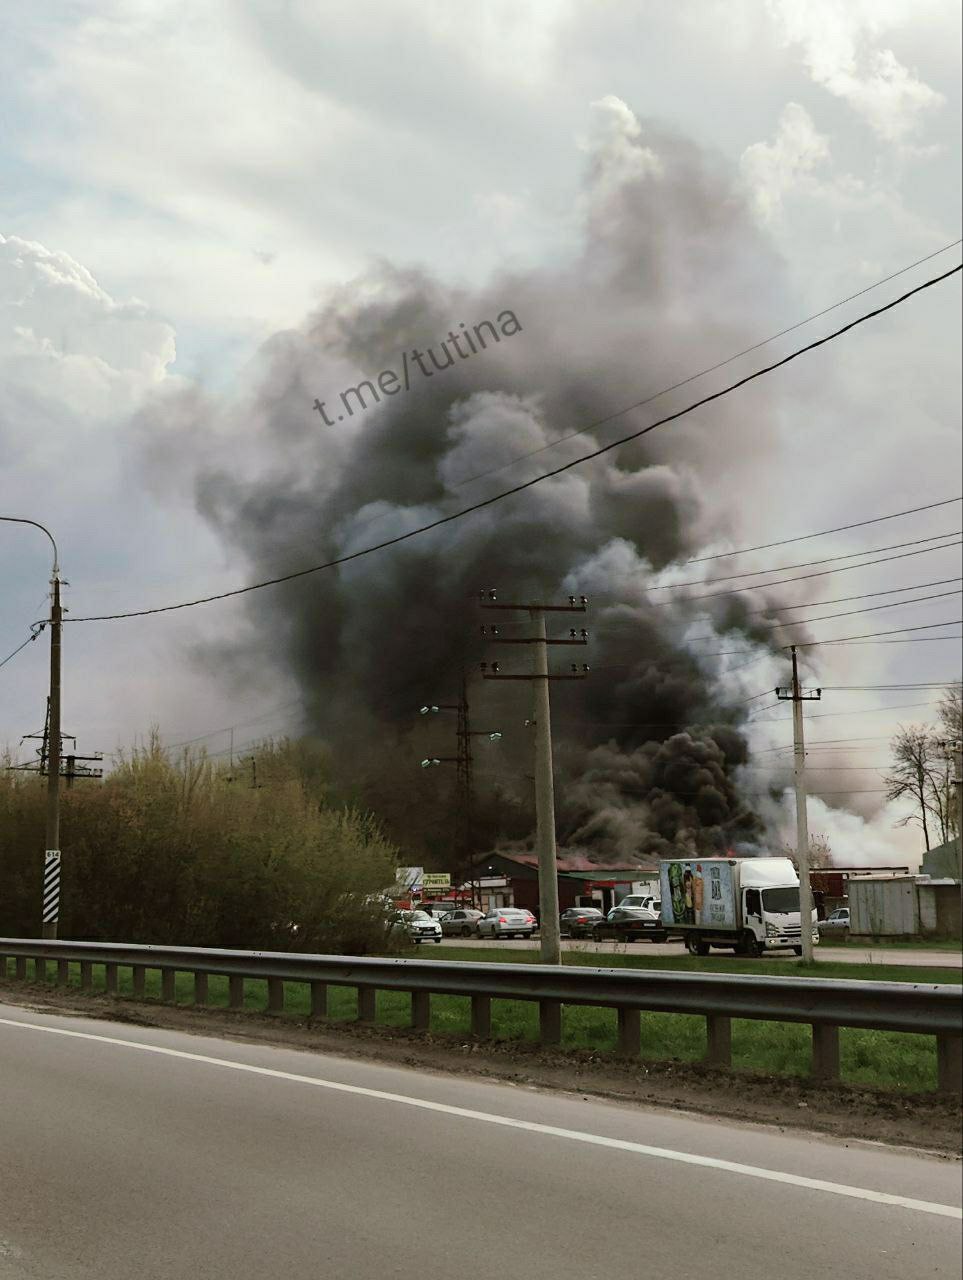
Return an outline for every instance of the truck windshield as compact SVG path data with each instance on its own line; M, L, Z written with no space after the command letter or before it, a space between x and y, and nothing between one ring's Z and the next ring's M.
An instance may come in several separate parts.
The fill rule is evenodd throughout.
M800 912L800 901L799 888L795 886L764 889L762 895L764 911L771 913L785 913Z

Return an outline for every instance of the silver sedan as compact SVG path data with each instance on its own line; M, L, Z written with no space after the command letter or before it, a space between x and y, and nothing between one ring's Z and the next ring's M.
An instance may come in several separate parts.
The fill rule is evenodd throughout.
M523 938L532 936L538 927L534 915L526 909L504 907L492 909L483 917L477 921L477 933L479 938L488 937L495 939L514 937Z

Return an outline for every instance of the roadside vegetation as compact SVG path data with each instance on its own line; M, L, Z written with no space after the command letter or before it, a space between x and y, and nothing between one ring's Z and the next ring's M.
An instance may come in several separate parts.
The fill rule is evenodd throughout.
M841 1030L841 1071L844 1082L909 1094L933 1091L937 1079L935 1042L932 1036L847 1029ZM733 1069L779 1076L808 1077L811 1051L809 1026L733 1019ZM700 1016L642 1013L642 1060L688 1063L701 1061L705 1047L705 1023ZM616 1011L568 1005L564 1008L562 1050L608 1054L616 1051ZM495 999L492 1003L492 1038L503 1045L535 1046L538 1040L538 1009L534 1002ZM821 976L916 982L947 982L960 978L954 971L842 964L811 966ZM436 995L431 998L431 1033L463 1042L470 1038L470 1001L466 998ZM377 1023L389 1028L405 1028L410 1022L410 1001L407 993L382 991L377 994ZM355 988L328 987L328 1025L355 1021L358 1012ZM303 1022L310 1017L310 996L307 984L285 982L285 1018ZM737 972L800 974L800 966L789 961L732 961ZM694 957L653 957L648 967L681 970L720 968ZM249 979L245 983L245 1008L254 1014L267 1008L267 983ZM227 978L209 977L208 1005L226 1009L229 995ZM183 973L176 975L176 1001L191 1006L194 996L193 976ZM160 973L147 970L145 1000L160 1002ZM118 995L129 998L133 995L131 970L120 968ZM606 956L606 964L647 968L636 956ZM80 988L79 965L70 965L70 986ZM94 965L96 989L103 989L103 966ZM445 948L442 958L459 959L459 948ZM519 952L505 953L499 958L518 962ZM595 957L584 955L573 963L590 963Z
M173 761L154 735L146 746L126 753L101 786L76 786L63 793L62 833L66 862L61 903L60 935L80 940L365 954L386 949L384 893L395 879L396 852L370 814L330 803L323 754L305 742L267 745L258 752L256 785L249 769L240 775L190 752ZM0 771L0 936L36 936L41 887L45 790L37 776Z

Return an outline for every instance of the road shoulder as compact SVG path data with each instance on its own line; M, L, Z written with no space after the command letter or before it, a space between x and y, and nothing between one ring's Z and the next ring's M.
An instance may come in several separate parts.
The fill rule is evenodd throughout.
M622 1062L610 1055L584 1050L554 1051L533 1043L479 1042L464 1038L414 1032L408 1029L350 1023L313 1023L293 1016L182 1007L19 984L0 983L0 1000L40 1012L85 1016L257 1044L267 1044L370 1061L602 1098L640 1107L654 1107L773 1126L783 1131L799 1130L919 1150L959 1159L963 1110L957 1100L936 1094L901 1095L844 1084L822 1085L807 1079L722 1071L697 1064L673 1062Z

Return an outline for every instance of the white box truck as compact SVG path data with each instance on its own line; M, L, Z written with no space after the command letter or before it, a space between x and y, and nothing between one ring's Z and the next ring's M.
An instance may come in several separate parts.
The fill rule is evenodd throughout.
M696 955L706 956L711 946L731 948L738 954L758 956L771 951L789 950L801 956L799 878L789 858L771 857L726 858L710 857L664 860L660 863L661 917L667 931L683 937L689 952ZM815 908L811 923L813 942L818 942Z

